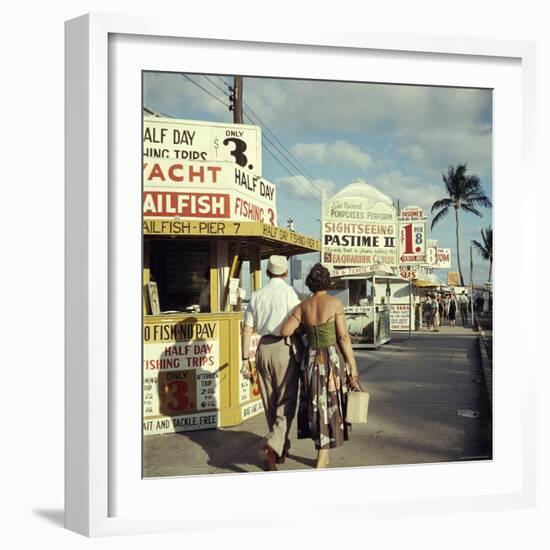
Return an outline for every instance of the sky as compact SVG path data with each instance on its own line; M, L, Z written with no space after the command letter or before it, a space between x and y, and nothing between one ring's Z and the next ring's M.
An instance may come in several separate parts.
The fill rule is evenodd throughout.
M452 271L457 271L454 211L431 230L431 207L435 200L447 197L442 176L449 166L467 162L468 174L479 176L485 194L492 200L492 90L365 83L259 78L245 76L243 80L244 123L262 126L263 155L263 176L277 185L277 212L279 225L286 225L287 218L293 218L296 231L320 238L321 197L318 189L324 188L329 196L359 178L388 195L403 207L413 205L423 208L429 216L428 238L437 239L439 247L451 248ZM234 115L228 108L227 85L232 85L233 75L206 75L170 73L144 73L143 106L175 118L231 123ZM469 251L471 239L481 240L481 229L492 225L492 209L480 208L482 217L460 212L461 264L465 282L469 283ZM487 281L489 264L474 251L474 285ZM445 283L447 270L433 270ZM316 258L307 256L306 264L313 264Z

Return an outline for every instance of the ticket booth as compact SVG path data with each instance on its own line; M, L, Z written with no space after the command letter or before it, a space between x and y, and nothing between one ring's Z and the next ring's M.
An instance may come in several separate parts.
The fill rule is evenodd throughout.
M320 241L293 231L259 222L247 222L145 219L144 223L143 278L143 368L144 435L233 426L263 411L257 381L251 382L243 378L240 372L241 360L241 328L244 309L250 293L261 286L261 261L273 254L288 256L320 251ZM251 284L243 284L242 267L248 261ZM252 338L251 357L259 340L257 336ZM248 296L242 289L249 285Z
M391 276L387 273L380 271L363 271L359 268L345 270L347 274L333 277L335 289L333 293L339 297L344 304L346 323L353 347L359 349L375 349L391 340L391 306L388 302L387 297L380 289L382 284L385 293L385 281Z

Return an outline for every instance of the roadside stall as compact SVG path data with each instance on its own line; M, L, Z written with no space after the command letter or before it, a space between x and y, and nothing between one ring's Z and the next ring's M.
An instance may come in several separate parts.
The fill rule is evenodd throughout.
M143 435L233 426L263 411L257 380L251 382L241 376L241 329L246 294L261 287L261 261L275 253L289 257L321 250L319 240L277 226L275 194L275 186L260 176L261 162L260 129L252 126L206 123L170 119L144 118L143 231ZM250 284L243 284L242 266L249 261ZM252 338L250 357L254 355L259 339L257 335Z
M392 199L374 187L359 179L329 198L323 196L322 245L321 261L329 270L340 292L346 307L346 320L353 346L359 348L376 348L390 340L391 307L387 303L385 296L378 296L377 289L381 277L394 277L398 263L397 215Z
M275 253L288 256L319 250L319 241L288 230L256 222L218 222L145 220L144 225L145 250L143 276L144 290L144 434L150 434L236 425L263 410L256 378L252 384L240 374L241 356L242 293L233 293L232 282L238 283L243 263L250 262L250 291L258 289L261 283L261 260ZM154 314L149 290L152 282L157 286L160 310ZM209 303L200 307L200 296L206 286ZM253 357L259 338L255 336L249 354Z
M379 296L381 284L385 291L387 281L391 275L383 271L364 272L361 268L348 268L331 273L335 289L332 293L336 295L343 301L348 331L354 348L376 349L381 345L391 340L391 305L387 303L385 294Z
M440 285L433 281L419 279L415 279L412 283L414 293L415 309L415 327L417 331L422 328L424 324L425 308L425 304L428 298L428 295L434 293Z

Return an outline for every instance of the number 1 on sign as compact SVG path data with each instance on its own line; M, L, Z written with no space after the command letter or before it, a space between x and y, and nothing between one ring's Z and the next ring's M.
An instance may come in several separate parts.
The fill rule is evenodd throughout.
M414 254L413 247L413 228L412 224L408 224L403 226L401 232L401 242L404 243L404 249L402 252L405 254Z

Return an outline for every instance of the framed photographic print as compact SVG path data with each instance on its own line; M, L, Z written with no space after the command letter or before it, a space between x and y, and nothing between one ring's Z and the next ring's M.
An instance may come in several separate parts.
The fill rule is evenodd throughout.
M534 433L527 420L533 412L533 370L524 360L529 351L511 319L506 291L524 279L508 265L511 249L520 265L529 255L528 235L534 223L526 196L517 192L518 182L530 179L533 132L534 48L530 43L350 32L336 30L268 33L198 24L185 36L170 19L88 15L66 23L66 212L67 220L66 437L66 527L91 536L292 522L315 521L315 510L306 503L327 498L348 506L350 518L526 507L534 504ZM349 423L345 414L350 391L368 390L368 423ZM520 326L529 314L521 302L512 314Z

